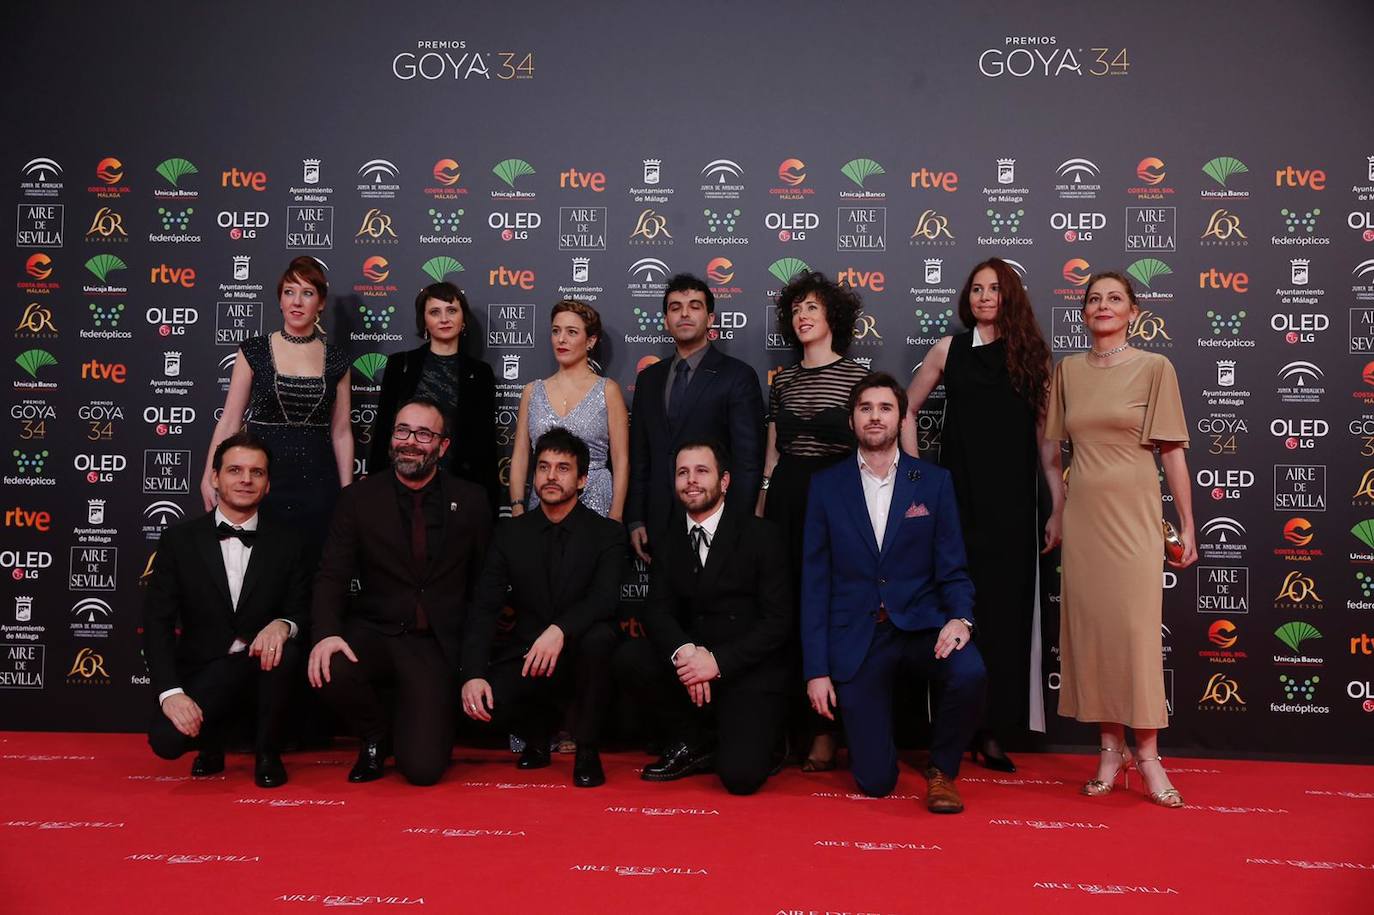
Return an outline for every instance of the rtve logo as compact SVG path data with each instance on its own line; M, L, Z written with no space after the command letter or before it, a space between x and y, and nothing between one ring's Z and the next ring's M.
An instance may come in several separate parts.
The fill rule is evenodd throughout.
M939 189L946 192L957 192L959 177L956 171L931 171L923 167L910 173L910 188Z
M1199 289L1226 289L1238 293L1248 292L1249 278L1246 272L1230 272L1220 271L1214 268L1199 273Z
M593 172L583 172L573 168L559 173L559 187L570 189L588 189L597 193L604 192L606 179L605 173L599 171Z
M194 288L196 279L196 271L189 267L182 268L174 267L164 264L159 264L158 266L150 268L150 282L155 284L178 285L188 289Z
M504 287L517 287L523 290L529 291L534 289L536 275L533 269L511 269L503 265L489 271L489 285Z
M51 514L46 510L29 511L21 507L5 509L4 522L6 527L21 528L31 528L43 532L48 532L51 528Z
M109 381L116 384L122 384L126 383L127 369L126 364L118 363L104 363L94 358L81 364L81 376L82 380Z
M884 292L886 282L885 273L876 270L870 271L857 270L851 267L836 273L836 282L848 285L852 288L868 289L874 292Z
M1275 171L1275 187L1306 188L1316 191L1321 191L1325 189L1327 178L1326 173L1320 169L1313 169L1309 170L1297 169L1290 165Z
M267 184L267 173L260 171L243 171L233 166L230 170L222 172L221 181L221 186L225 188L246 188L258 192L265 191Z

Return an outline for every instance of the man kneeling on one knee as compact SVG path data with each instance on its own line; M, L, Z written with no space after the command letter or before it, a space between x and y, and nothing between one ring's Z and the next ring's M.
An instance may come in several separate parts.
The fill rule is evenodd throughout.
M649 589L641 620L648 637L623 643L616 657L617 673L666 720L671 738L663 757L643 770L644 781L669 781L713 767L724 785L732 794L750 794L762 787L774 765L790 677L782 649L791 630L792 596L786 553L780 532L772 523L725 502L730 476L724 447L707 441L680 446L675 461L675 490L681 509L672 515L667 529L656 534Z
M804 532L801 609L804 672L810 701L817 712L830 719L837 704L841 710L852 770L859 789L870 796L886 796L895 787L898 771L892 716L894 686L900 672L912 672L942 684L932 732L927 808L936 813L960 813L964 805L954 785L962 755L980 719L986 684L985 666L972 640L974 599L950 474L942 468L901 453L896 442L907 404L905 390L887 373L872 373L856 384L850 396L850 423L859 443L857 455L815 474L811 483Z

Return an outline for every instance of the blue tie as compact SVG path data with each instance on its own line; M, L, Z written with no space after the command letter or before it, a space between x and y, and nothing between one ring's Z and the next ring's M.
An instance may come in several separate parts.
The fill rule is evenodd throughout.
M688 386L688 375L691 368L685 360L679 360L675 368L675 375L669 397L669 421L674 425L678 425L685 405L685 396Z

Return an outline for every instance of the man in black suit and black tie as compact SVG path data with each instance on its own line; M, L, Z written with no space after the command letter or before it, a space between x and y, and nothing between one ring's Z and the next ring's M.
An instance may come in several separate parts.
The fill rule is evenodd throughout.
M540 437L535 446L535 487L540 499L539 510L527 512L498 526L468 619L463 658L463 711L477 721L497 720L526 741L517 766L525 770L550 765L550 733L557 722L559 699L573 693L573 736L577 744L572 784L592 788L606 781L598 753L601 722L610 697L610 659L618 637L613 623L626 561L625 535L621 525L599 515L579 502L578 493L585 486L590 458L586 444L571 432L557 426ZM514 609L514 629L504 644L494 645L498 618L504 605Z
M435 403L417 398L398 409L391 434L391 471L370 476L346 488L339 497L314 588L311 625L317 640L308 660L308 679L363 741L357 761L347 779L363 783L382 777L389 733L398 769L411 784L432 785L441 778L449 762L454 734L463 614L491 534L488 496L481 487L435 469L450 440L443 413ZM383 684L394 687L394 704L389 709L378 690ZM350 601L350 581L358 578L362 591Z
M637 376L632 403L630 481L625 517L635 555L648 564L657 538L674 510L674 460L680 446L687 441L718 441L733 455L736 494L728 498L731 505L751 512L762 479L764 408L757 374L751 366L716 349L708 340L716 301L708 285L694 275L679 274L670 279L663 297L664 325L677 344L672 358L649 365Z
M255 783L264 789L282 786L288 779L280 758L287 718L292 678L301 658L296 638L305 619L309 577L298 540L290 530L259 520L257 509L269 489L271 455L266 445L248 432L239 432L220 443L213 454L211 482L219 498L215 511L169 528L163 533L153 563L144 604L143 650L160 708L149 730L149 744L159 757L176 760L194 744L199 750L191 769L192 776L209 776L224 771L224 723L237 708L247 703L256 689Z
M773 524L726 500L731 480L726 456L719 444L689 441L676 453L676 493L682 507L659 540L642 621L648 637L627 642L616 652L616 672L667 719L672 738L663 757L643 770L644 781L669 781L713 767L731 794L751 794L763 785L773 767L790 682L784 648L792 624L791 581L783 538Z

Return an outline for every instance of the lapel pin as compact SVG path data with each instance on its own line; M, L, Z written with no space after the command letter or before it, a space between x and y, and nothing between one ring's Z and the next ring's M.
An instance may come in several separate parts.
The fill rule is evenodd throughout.
M457 511L458 507L456 501L454 502L450 502L449 510L452 512Z
M912 469L908 471L908 480L915 483L921 479L921 474L919 470Z

